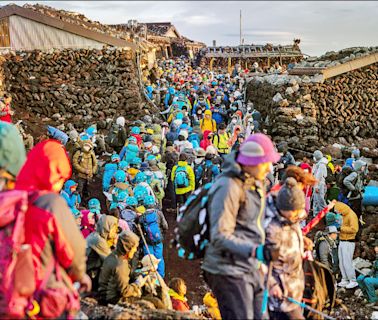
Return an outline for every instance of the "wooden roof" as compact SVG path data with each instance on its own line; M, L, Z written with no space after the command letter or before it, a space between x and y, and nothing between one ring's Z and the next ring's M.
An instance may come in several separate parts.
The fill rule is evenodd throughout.
M292 75L310 75L321 74L324 80L330 78L337 76L341 74L367 66L378 62L378 52L377 52L364 56L330 67L309 67L303 68L299 67L289 70L288 73Z
M56 18L45 15L36 11L12 4L0 8L0 19L14 15L17 15L52 27L68 32L87 38L112 46L119 47L128 47L134 50L138 47L132 42L110 36L106 34L94 31L83 27L77 24L69 23Z

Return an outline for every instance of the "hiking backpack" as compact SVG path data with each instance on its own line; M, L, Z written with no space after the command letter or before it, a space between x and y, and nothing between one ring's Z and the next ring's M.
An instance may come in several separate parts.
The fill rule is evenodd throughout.
M317 231L314 237L314 246L313 253L314 259L319 260L320 256L319 255L319 246L322 241L326 241L325 240L324 232L320 230L318 231Z
M330 167L327 164L327 176L325 180L327 184L331 184L335 182L336 180L335 175L332 171Z
M189 182L189 175L187 171L186 167L180 166L178 166L175 172L174 183L176 188L185 188L189 187L190 183Z
M208 183L212 182L213 178L213 173L212 171L213 167L213 163L211 166L207 166L206 163L201 164L196 167L195 170L196 182L196 186L198 186L200 187Z
M156 210L152 210L145 213L139 218L139 222L142 226L143 230L144 231L147 243L154 245L161 243L163 240L162 234L160 228L158 221L158 214Z
M0 240L1 244L0 249L0 314L12 318L21 318L25 317L26 310L29 304L30 299L36 289L35 285L34 268L32 258L32 249L30 245L24 243L25 230L24 226L25 218L25 214L28 208L28 203L37 196L29 196L28 192L17 190L5 192L0 193Z
M136 212L130 209L123 209L121 213L121 218L126 221L131 231L132 231L135 233L137 232L137 228L136 228L135 224L137 217L137 216Z
M213 183L209 183L198 189L190 196L186 202L180 209L179 214L177 217L177 226L174 231L175 233L175 239L176 247L178 250L178 256L181 258L190 260L204 258L205 250L210 240L210 233L208 209L209 191Z
M343 182L346 177L350 175L353 171L353 169L345 166L346 167L343 167L341 172L336 176L336 184L340 189L341 190L345 190L347 189Z
M113 124L111 128L111 131L107 137L107 144L112 147L118 147L123 145L124 143L124 141L120 141L121 139L121 131L118 125L117 124Z

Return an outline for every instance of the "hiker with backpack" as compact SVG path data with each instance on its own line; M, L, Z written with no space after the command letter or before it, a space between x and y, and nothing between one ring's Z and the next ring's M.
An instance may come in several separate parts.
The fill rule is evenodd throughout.
M327 174L327 168L328 160L324 157L322 151L316 150L313 155L315 163L313 169L313 174L317 182L313 189L313 215L315 216L322 210L327 206L325 198L327 190L326 182Z
M137 140L134 136L130 136L126 141L119 155L121 160L130 163L136 156L137 158L140 151L140 150L137 144Z
M77 151L73 157L73 167L77 172L78 180L78 187L77 192L83 197L89 197L89 191L88 186L93 179L95 174L97 173L98 167L98 163L95 155L93 149L93 143L89 140L82 141L82 146L81 150Z
M197 188L205 185L205 184L213 182L216 177L220 174L220 170L217 165L213 164L214 155L210 153L206 153L204 162L199 166L198 165L195 169L196 185Z
M99 287L98 292L100 305L117 304L121 298L122 299L132 297L141 297L141 289L146 281L140 276L135 282L130 283L131 274L130 263L138 249L139 243L140 241L138 236L131 231L122 231L119 235L115 249L105 258L99 277Z
M354 170L348 176L343 179L343 184L344 188L340 191L342 192L342 196L346 202L352 209L357 215L360 218L362 214L362 199L364 187L365 173L367 163L361 160L356 160L353 165Z
M320 231L315 236L314 246L315 248L315 259L322 263L332 271L335 276L338 271L338 267L339 263L338 258L338 251L337 242L336 242L339 232L335 226L327 226L325 231Z
M127 138L127 133L125 127L125 118L121 116L117 118L115 123L113 123L106 139L107 144L114 149L116 153L119 153L124 145L125 142Z
M149 253L154 255L158 259L160 259L157 270L161 277L164 278L165 274L165 266L163 254L163 232L168 231L168 224L165 218L163 213L157 209L155 199L151 196L145 196L143 203L146 210L144 214L139 217L139 224L141 227L145 237L147 244L148 248L146 248L144 244L143 249L145 255Z
M115 173L118 169L118 165L120 161L120 158L118 154L113 154L111 157L111 162L105 164L102 182L103 191L108 192L112 181L112 179Z
M136 198L132 196L128 196L126 200L125 205L126 205L124 209L122 210L120 215L123 220L125 220L128 225L130 230L134 232L138 232L137 231L136 225L138 221L138 215L136 211L136 207L138 206L138 202Z
M19 132L15 126L6 122L0 121L0 192L13 189L15 184L17 174L23 165L25 161L26 157L26 153L24 144L21 136Z
M79 296L77 290L72 286L73 282L80 282L82 291L90 290L91 286L90 278L85 274L85 242L65 201L59 195L64 183L71 175L71 167L68 156L61 143L54 140L47 140L37 144L28 154L27 159L18 175L13 196L1 193L5 198L0 201L3 205L7 205L11 201L19 204L24 201L26 205L23 211L15 207L14 215L19 222L25 219L23 224L18 224L17 229L10 229L12 223L1 227L2 244L8 243L13 245L3 245L1 255L5 264L2 268L3 275L13 275L15 279L3 278L16 287L8 287L2 281L1 291L0 314L5 315L10 318L26 317L28 313L29 301L39 308L38 317L45 318L54 318L74 316L80 310ZM21 265L8 264L7 257L24 259ZM5 235L11 230L12 241ZM18 279L19 284L12 281ZM18 255L13 254L18 251Z
M271 246L264 246L265 232L262 226L264 215L266 195L263 183L270 170L271 164L279 161L279 156L275 151L272 141L266 136L262 134L256 134L250 136L242 145L238 154L233 153L226 157L222 173L208 192L208 213L210 233L202 268L205 272L205 279L218 300L220 310L223 319L258 319L266 317L262 313L263 290L264 286L259 268L260 264L258 260L270 261L275 258L277 250L271 250Z
M176 208L185 203L191 193L191 192L195 190L195 175L192 167L188 165L187 161L188 159L188 155L184 153L180 153L178 164L173 167L171 175L171 180L173 184L176 197Z
M271 319L305 319L300 307L290 302L285 298L289 297L301 302L305 286L304 283L304 274L302 264L302 257L305 250L305 246L301 228L299 222L308 215L305 210L305 198L304 194L294 178L290 177L285 180L285 182L275 198L275 201L270 203L267 209L267 213L266 244L278 250L278 255L277 259L269 263L269 269L266 280L269 292L269 307Z
M230 135L226 130L226 125L223 123L219 125L217 134L214 134L212 142L214 147L217 149L219 155L223 158L228 154L229 154L231 150L230 141Z

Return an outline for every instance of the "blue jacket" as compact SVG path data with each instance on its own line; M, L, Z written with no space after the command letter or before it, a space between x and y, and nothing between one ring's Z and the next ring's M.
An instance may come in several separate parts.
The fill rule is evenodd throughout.
M178 139L178 129L174 126L172 124L170 131L171 132L168 132L166 136L166 140L169 141L173 142Z
M68 180L64 185L64 187L62 191L61 190L61 195L65 200L70 208L71 209L77 208L80 204L81 202L81 198L79 194L77 193L72 193L70 189L72 186L76 185L76 182L72 180Z
M122 161L123 160L129 163L135 158L138 157L139 151L139 149L137 145L133 145L129 144L128 145L123 147L120 153L120 157Z
M212 115L212 119L215 120L215 121L217 125L217 127L220 123L225 122L224 119L224 118L220 112L213 112Z
M103 191L108 191L110 187L111 181L112 178L114 174L118 169L118 165L115 163L107 163L104 168L104 172L102 184L103 188Z

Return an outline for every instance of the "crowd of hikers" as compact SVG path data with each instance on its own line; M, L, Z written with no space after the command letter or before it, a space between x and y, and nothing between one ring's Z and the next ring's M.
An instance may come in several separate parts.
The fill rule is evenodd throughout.
M333 279L339 279L338 286L350 289L360 286L368 303L377 306L378 265L376 260L372 274L357 277L352 262L355 244L362 221L361 202L367 166L356 149L342 166L335 166L330 156L316 150L311 157L296 161L285 142L276 144L261 130L263 119L252 103L246 103L244 96L245 73L236 67L232 75L192 66L184 57L173 60L161 60L146 81L145 91L149 101L162 109L161 115L147 115L131 123L123 114L113 121L104 141L100 139L95 123L80 134L73 126L68 133L50 126L46 129L49 138L38 143L26 154L25 147L28 143L8 118L0 122L0 240L1 287L0 315L11 317L35 317L46 318L73 317L80 309L79 293L89 292L103 305L143 299L160 309L171 309L190 312L191 308L186 296L187 286L182 278L167 279L164 258L164 236L168 229L175 229L175 238L172 245L176 247L178 258L189 259L203 258L202 270L210 291L204 296L202 312L212 319L304 319L321 294L328 290L323 302L313 313L333 304ZM313 283L309 290L306 268L328 270L329 277L320 287ZM96 177L101 177L103 197L94 198L92 184ZM325 227L310 238L306 236L321 219ZM165 215L174 215L178 225L168 225ZM373 244L378 255L378 243Z

